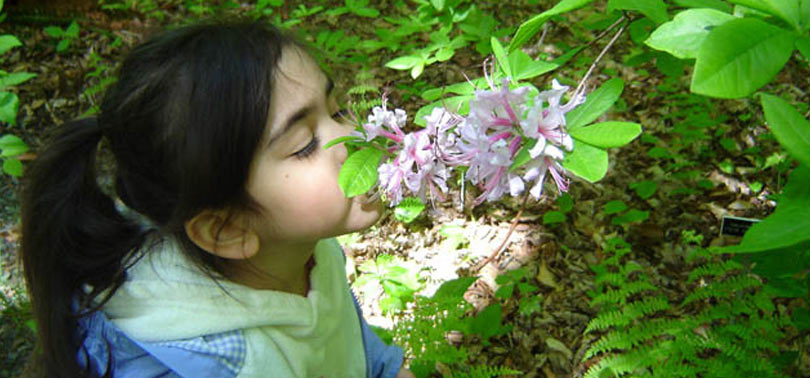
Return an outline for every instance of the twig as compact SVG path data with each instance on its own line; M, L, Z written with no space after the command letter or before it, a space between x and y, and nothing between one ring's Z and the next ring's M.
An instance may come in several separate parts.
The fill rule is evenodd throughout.
M545 23L543 27L543 30L539 40L537 44L536 45L539 49L543 44L545 38L546 38L549 27L549 23Z
M472 271L477 273L479 271L485 266L497 258L497 257L502 251L505 247L511 235L515 230L523 211L526 207L529 191L527 190L524 195L522 201L521 206L512 223L506 235L501 243L492 253L492 254L485 259L473 268Z
M620 26L620 28L608 43L603 49L591 65L586 73L579 83L574 93L575 95L580 93L584 86L587 80L597 65L607 52L612 46L623 32L627 24Z
M586 44L582 48L569 58L569 61L578 55L588 47L594 44L600 40L614 29L620 24L625 21L632 22L632 20L626 15L624 15L603 31L597 36Z

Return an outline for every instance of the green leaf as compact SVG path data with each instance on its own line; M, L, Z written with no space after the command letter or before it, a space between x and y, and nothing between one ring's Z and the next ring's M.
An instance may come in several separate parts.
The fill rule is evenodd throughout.
M15 47L21 46L22 44L19 39L14 36L9 34L0 35L0 55L4 54L11 49Z
M804 57L806 60L810 60L810 36L802 36L804 37L797 38L795 44L796 47Z
M426 124L425 117L430 115L433 109L437 107L444 107L450 111L460 114L467 114L469 111L469 102L475 97L472 95L466 95L462 96L455 96L439 100L424 106L419 109L414 117L414 123L421 126L425 126Z
M721 11L726 13L730 13L733 11L733 7L721 0L674 0L673 3L679 7L688 8L709 8Z
M513 76L510 63L505 50L501 44L496 37L492 36L490 40L491 45L493 52L500 67L508 78L515 80L514 76Z
M0 90L4 89L4 88L17 85L22 83L38 75L26 72L16 72L10 74L4 75L0 75Z
M412 68L410 74L413 79L415 79L420 76L424 69L425 63L423 60L422 62L420 62Z
M681 59L691 59L696 57L700 47L712 28L734 19L732 15L712 9L690 9L677 14L674 19L659 26L644 43L650 47L657 50L665 51Z
M482 87L486 87L486 82L485 78L480 78L471 81L467 81L458 83L443 87L430 89L423 92L421 96L424 99L428 101L435 101L440 98L443 94L450 93L461 95L473 95L477 86Z
M613 78L604 83L602 86L587 95L585 103L578 106L566 114L566 126L570 131L579 127L584 126L594 121L601 115L607 111L620 96L623 90L623 81L619 78Z
M65 31L64 35L67 37L72 38L77 38L79 35L79 26L78 24L74 19Z
M463 299L463 296L467 289L479 278L475 277L461 277L444 283L439 287L433 296L434 299L442 301L450 301Z
M398 220L405 223L410 223L418 217L424 209L425 205L420 199L413 197L406 197L396 206L394 211L395 217Z
M764 93L760 96L764 113L769 126L776 138L790 155L806 166L810 167L810 122L786 101L778 97Z
M347 135L348 136L339 137L332 140L327 143L321 148L326 149L327 149L335 145L347 142L360 141L365 140L362 138L357 136Z
M511 67L511 71L514 75L514 79L518 81L523 80L530 79L555 69L560 66L557 64L540 60L534 60L527 54L521 50L514 50L509 55L508 61Z
M362 17L374 18L379 16L379 11L373 8L363 7L365 8L362 8L352 9L352 12Z
M739 245L722 248L718 252L725 253L753 253L781 249L801 244L810 247L810 234L806 231L810 229L810 219L807 215L807 211L810 207L810 168L801 164L791 174L774 212L762 221L752 226L745 234Z
M801 307L797 307L793 312L792 316L792 320L798 331L801 332L810 328L810 312L807 308Z
M22 163L18 160L12 158L8 158L3 160L3 171L9 175L17 177L22 176L22 167L23 169Z
M58 52L62 52L65 51L69 48L71 39L63 39L61 40L60 40L56 47L56 51Z
M531 39L542 27L547 20L553 16L571 11L582 7L592 2L594 0L562 0L553 7L531 18L520 25L509 46L509 51L515 50L521 47Z
M572 197L567 193L564 193L558 197L557 200L557 204L561 212L566 213L572 210L574 205Z
M508 331L509 327L502 326L502 309L500 303L496 303L488 306L474 317L471 321L469 332L481 335L483 345L488 345L490 338L504 333Z
M438 61L443 62L448 60L451 59L455 52L455 50L449 47L443 47L436 52L435 56Z
M641 133L641 125L636 123L628 122L611 121L595 124L590 126L574 128L570 130L570 135L574 138L582 141L597 147L605 148L618 147L623 146L629 143Z
M810 28L810 0L800 0L800 11L801 15L800 15L802 27L805 31Z
M16 117L19 105L19 100L16 94L8 92L0 92L0 122L4 122L12 125L16 125Z
M11 134L7 134L0 138L0 157L6 158L15 156L20 155L28 151L29 148L24 141L20 138L16 136Z
M64 32L60 27L56 26L47 26L49 27L45 27L44 32L49 36L53 38L59 38L63 36Z
M338 183L347 199L365 193L377 183L378 175L378 167L383 156L383 152L374 148L368 148L359 150L349 156L341 168L338 178Z
M802 31L801 26L799 2L798 0L728 0L732 3L741 5L763 12L779 17L793 27L798 31Z
M653 21L658 24L665 22L669 19L666 9L666 4L661 0L645 0L641 1L637 0L609 0L607 8L607 12L611 12L615 10L623 10L638 11Z
M640 222L646 220L649 216L649 211L642 211L635 209L631 209L626 213L621 215L613 218L610 222L614 225L620 225L628 223L633 223Z
M606 203L603 209L603 214L607 215L615 214L627 210L628 206L624 202L620 200L613 200Z
M692 92L713 97L726 98L738 98L748 96L762 86L771 81L789 59L793 49L794 34L756 19L744 18L729 21L715 28L705 39L699 50L690 88Z
M608 166L608 155L606 150L596 147L580 141L575 141L573 151L567 153L562 164L565 169L577 176L582 178L591 183L601 180L606 174Z
M440 12L442 11L445 5L445 0L430 0L431 3L436 10Z
M423 62L423 58L416 56L408 55L396 58L386 63L384 67L391 68L397 70L407 70Z
M532 160L531 156L529 152L537 143L537 139L529 139L527 143L521 148L515 156L509 169L510 173L519 168L527 163Z
M654 195L658 188L658 184L655 181L645 180L644 181L634 182L629 184L629 188L634 190L638 196L642 199L647 199Z
M543 214L543 224L546 225L560 223L566 222L566 215L559 211L549 211Z

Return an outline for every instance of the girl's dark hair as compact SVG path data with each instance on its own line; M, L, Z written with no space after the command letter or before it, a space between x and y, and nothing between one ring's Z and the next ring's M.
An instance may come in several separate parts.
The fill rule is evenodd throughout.
M77 319L99 308L125 280L125 270L137 257L151 231L176 238L188 256L210 273L220 272L218 258L197 248L185 234L184 223L204 209L251 208L252 202L245 189L250 165L265 132L274 75L284 46L297 44L291 37L266 24L235 22L219 22L177 28L158 35L133 49L119 68L117 82L107 90L98 118L79 120L61 125L39 156L27 169L22 200L22 261L38 327L38 365L47 377L75 377L88 375L77 364L77 353L82 342L77 333ZM96 155L103 138L113 155L116 195L127 207L148 218L155 229L149 229L119 212L113 199L100 189L96 175Z

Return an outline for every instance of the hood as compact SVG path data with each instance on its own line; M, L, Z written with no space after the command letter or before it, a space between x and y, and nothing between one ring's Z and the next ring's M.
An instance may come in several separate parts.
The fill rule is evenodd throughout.
M342 292L347 289L343 266L342 250L334 239L319 241L314 256L316 263L310 274L310 290L307 297L276 291L255 289L220 279L216 280L201 270L180 251L177 243L172 241L162 241L149 248L141 259L127 271L128 278L102 309L112 322L131 337L144 342L159 342L190 338L241 329L270 326L285 328L289 333L302 335L312 332L318 321L322 322L330 317L324 316L343 304L336 300L348 294Z

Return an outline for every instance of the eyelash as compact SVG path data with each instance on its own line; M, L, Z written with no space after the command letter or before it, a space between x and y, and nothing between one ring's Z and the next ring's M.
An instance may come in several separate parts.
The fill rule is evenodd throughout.
M309 143L304 147L300 150L294 153L293 156L300 159L304 159L311 156L317 150L320 143L320 139L316 134Z
M294 153L293 156L300 159L304 159L311 156L317 149L320 144L320 139L316 134L309 143L304 147L300 150ZM332 119L340 119L346 116L349 112L345 109L342 109L332 114Z

